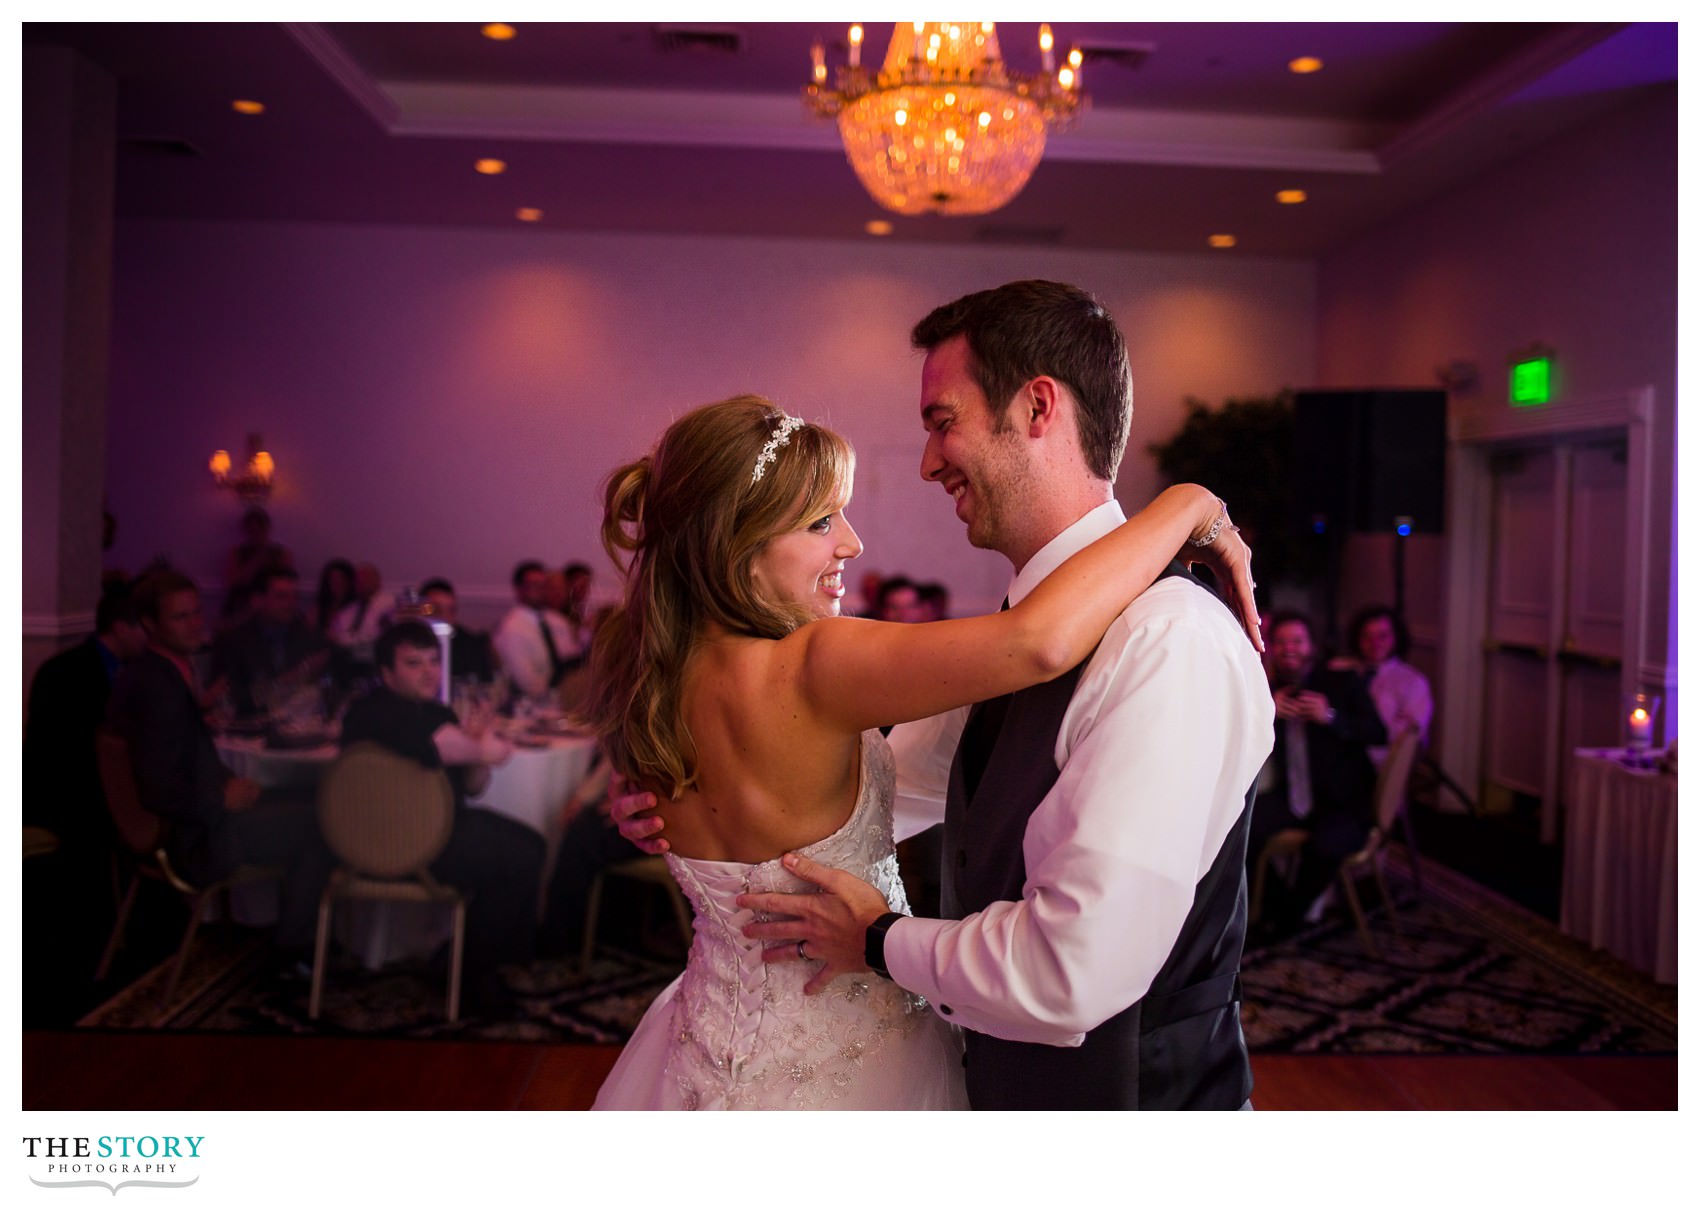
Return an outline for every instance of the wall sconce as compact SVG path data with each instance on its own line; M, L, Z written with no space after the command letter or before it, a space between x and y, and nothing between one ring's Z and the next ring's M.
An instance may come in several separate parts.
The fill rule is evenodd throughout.
M263 501L269 497L275 470L275 462L269 452L264 449L261 435L252 432L247 439L247 459L239 470L234 467L229 452L221 449L214 452L208 465L217 485L233 490L242 500L252 503Z

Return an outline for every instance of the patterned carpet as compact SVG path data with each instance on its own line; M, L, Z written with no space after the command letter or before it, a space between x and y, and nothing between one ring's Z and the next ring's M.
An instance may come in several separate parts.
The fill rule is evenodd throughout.
M1245 1031L1254 1051L1287 1053L1576 1054L1675 1053L1677 995L1602 953L1592 951L1532 914L1432 862L1423 864L1424 892L1419 898L1396 854L1389 872L1404 932L1397 935L1380 907L1371 914L1378 955L1368 955L1348 917L1332 916L1281 943L1248 951L1242 968ZM443 1021L444 981L425 965L394 965L376 973L344 961L329 972L321 1019L307 1019L308 979L277 970L260 935L206 931L160 1030L266 1035L605 1043L625 1040L652 999L678 973L681 963L605 949L583 974L567 961L540 962L507 974L517 1011L496 1021L467 1013L454 1025ZM163 964L81 1020L81 1028L132 1029L154 1027L167 966Z
M1376 954L1367 952L1353 923L1343 909L1275 945L1248 950L1242 963L1243 1025L1252 1051L1273 1053L1576 1054L1675 1053L1677 1045L1676 991L1567 935L1534 914L1434 862L1422 862L1423 894L1418 896L1402 856L1396 850L1389 855L1389 879L1403 933L1396 933L1369 880L1361 890L1376 907L1366 907Z

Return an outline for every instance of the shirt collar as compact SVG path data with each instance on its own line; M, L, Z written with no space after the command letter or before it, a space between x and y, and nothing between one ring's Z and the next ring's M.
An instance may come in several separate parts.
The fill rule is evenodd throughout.
M1092 509L1042 547L1011 580L1007 596L1010 606L1018 604L1040 583L1069 558L1096 540L1108 534L1126 520L1119 503L1112 499Z

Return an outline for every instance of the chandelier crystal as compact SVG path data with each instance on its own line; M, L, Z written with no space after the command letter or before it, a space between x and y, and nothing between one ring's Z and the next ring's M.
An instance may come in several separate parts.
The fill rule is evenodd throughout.
M849 161L863 185L880 205L899 214L984 214L1005 205L1024 187L1043 155L1047 125L1065 126L1082 107L1079 51L1072 52L1065 67L1055 70L1050 26L1040 26L1043 74L1031 75L1008 70L1000 53L995 23L914 23L897 23L880 72L872 76L860 63L862 27L851 26L849 63L836 69L835 87L827 88L824 50L818 42L813 49L813 81L803 93L817 115L836 118Z

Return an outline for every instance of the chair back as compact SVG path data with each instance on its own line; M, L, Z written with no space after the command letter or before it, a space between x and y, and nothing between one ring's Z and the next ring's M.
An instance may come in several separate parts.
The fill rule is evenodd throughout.
M1393 739L1378 776L1375 792L1375 812L1377 828L1385 835L1391 831L1404 804L1408 785L1420 742L1420 732L1413 729L1402 732Z
M165 823L159 816L144 808L137 790L129 748L124 738L103 725L97 730L95 744L99 776L109 815L124 846L136 856L151 857L164 841Z
M338 860L358 873L382 879L398 879L422 874L447 845L453 826L455 803L453 789L445 770L427 768L371 742L361 742L344 749L320 783L317 815L324 840Z

